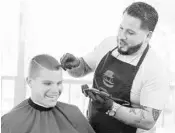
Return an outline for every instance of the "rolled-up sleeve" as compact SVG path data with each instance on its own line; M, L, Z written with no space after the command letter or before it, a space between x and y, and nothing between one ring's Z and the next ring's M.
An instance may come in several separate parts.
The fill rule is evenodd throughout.
M145 81L142 89L141 90L140 100L140 104L145 106L161 110L163 109L165 105L168 100L170 94L170 90L168 74L169 73L165 72L167 71L162 69L162 71L157 71L157 70L150 72L147 74L148 76L150 78ZM160 68L157 69L161 70Z

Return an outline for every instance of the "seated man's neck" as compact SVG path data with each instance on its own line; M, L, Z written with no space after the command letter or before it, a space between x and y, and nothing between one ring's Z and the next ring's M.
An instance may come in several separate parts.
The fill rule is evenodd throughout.
M31 100L36 104L43 107L47 108L51 108L49 107L38 102L37 103L37 99L36 101L35 98L31 96Z

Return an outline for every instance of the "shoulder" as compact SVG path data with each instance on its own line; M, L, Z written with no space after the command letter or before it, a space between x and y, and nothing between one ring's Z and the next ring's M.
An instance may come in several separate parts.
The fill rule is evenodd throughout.
M75 110L79 110L79 108L75 105L70 104L61 102L57 102L57 105L55 106L60 107L66 110L72 110L70 111Z
M83 119L83 115L79 108L75 105L68 104L66 103L58 102L56 106L63 111L65 115L69 116L67 117L74 121L82 120Z
M150 48L147 55L146 55L145 59L143 63L144 68L148 71L147 72L154 74L160 74L158 75L163 74L167 74L168 70L167 72L168 68L167 70L167 62L166 60L162 60L164 59L158 55L154 49Z
M100 43L101 44L97 47L102 51L106 51L107 52L117 46L116 36L110 36L106 38Z
M57 106L59 109L60 107L63 112L71 122L73 125L79 132L85 133L89 132L87 133L95 133L92 128L88 122L88 121L77 106L65 103L59 102L58 102L56 106Z
M27 109L24 107L28 106L28 102L27 101L29 100L25 100L16 106L11 110L7 113L1 117L2 124L8 124L9 126L18 120L22 113L23 114L24 114L24 110Z
M105 38L102 42L112 43L116 43L116 38L117 40L116 36L109 36Z
M100 61L102 57L105 57L103 56L111 50L114 49L117 45L116 37L115 36L111 36L106 38L96 47L95 48L94 52L95 54L95 59L96 57L98 61Z
M156 50L151 47L150 47L146 56L146 60L147 60L151 63L155 61L157 62L155 63L163 63L163 59L156 51Z
M145 58L141 67L142 71L142 73L143 85L152 86L154 85L154 88L168 88L169 86L169 82L170 80L168 74L168 69L167 65L166 60L162 60L164 59L158 55L155 51L154 49L150 48L150 51L149 49L148 53Z
M112 36L108 37L104 39L99 43L101 44L96 45L94 49L90 52L84 56L83 57L83 58L88 65L89 65L94 71L96 67L100 61L104 56L105 54L117 46L116 36L115 38L115 36Z

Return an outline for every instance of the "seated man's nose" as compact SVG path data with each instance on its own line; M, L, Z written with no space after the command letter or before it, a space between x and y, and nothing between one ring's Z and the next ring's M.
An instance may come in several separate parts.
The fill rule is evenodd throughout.
M52 93L58 93L60 89L61 90L62 89L58 86L54 86L56 87L52 87L51 90Z
M56 95L55 96L60 94L60 90L58 88L57 90L55 89L53 90L52 88L52 91L48 94L52 95Z

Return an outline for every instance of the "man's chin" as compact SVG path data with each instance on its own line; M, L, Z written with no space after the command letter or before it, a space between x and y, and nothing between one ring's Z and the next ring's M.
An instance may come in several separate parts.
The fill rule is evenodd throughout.
M48 108L55 107L57 103L58 102L53 102L48 104Z
M52 100L54 99L50 99L48 100L47 101L47 107L55 107L57 103L57 100L56 99Z
M125 47L121 48L118 48L118 52L123 55L131 55L137 52L140 48L142 44L140 44L131 48L123 48Z
M128 50L127 50L123 48L119 48L118 51L120 54L125 55L129 55Z

